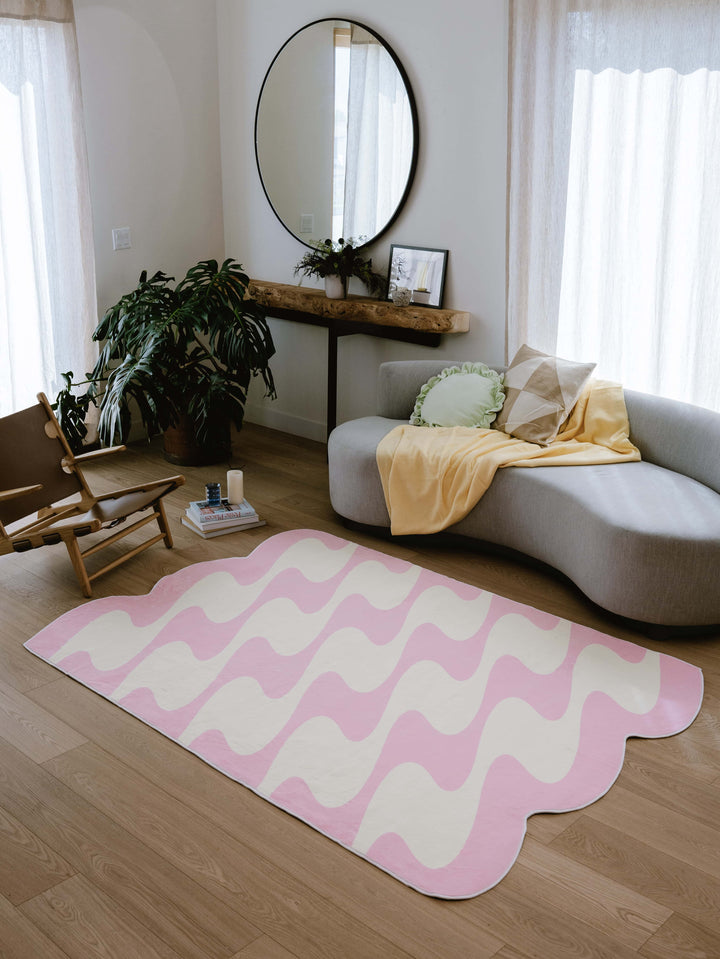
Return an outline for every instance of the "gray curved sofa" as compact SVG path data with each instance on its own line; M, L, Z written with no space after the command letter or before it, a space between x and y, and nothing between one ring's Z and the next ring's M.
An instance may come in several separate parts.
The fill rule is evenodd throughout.
M626 389L625 396L633 441L642 454L642 462L592 466L573 466L526 469L512 467L498 470L488 491L468 516L446 531L517 551L550 565L567 576L595 603L617 615L647 624L689 627L720 624L720 413ZM330 503L339 516L364 526L389 528L390 522L375 458L377 443L395 426L408 421L422 384L454 362L446 360L386 362L379 370L378 415L344 422L330 434L328 445Z

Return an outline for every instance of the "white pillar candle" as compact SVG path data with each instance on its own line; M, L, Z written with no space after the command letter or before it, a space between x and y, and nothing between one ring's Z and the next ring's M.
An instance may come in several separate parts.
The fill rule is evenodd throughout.
M227 496L228 500L231 505L238 505L244 500L244 489L243 472L240 470L231 470L227 472Z

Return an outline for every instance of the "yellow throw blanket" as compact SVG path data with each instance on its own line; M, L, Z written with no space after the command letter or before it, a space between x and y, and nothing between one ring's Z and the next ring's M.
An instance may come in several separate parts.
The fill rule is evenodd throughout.
M402 425L395 428L379 443L376 456L391 522L391 532L396 535L435 532L447 528L467 515L487 490L497 469L509 466L531 467L536 466L604 464L640 460L640 454L629 438L629 425L622 386L594 379L587 387L555 441L545 448L517 439L498 430L461 427L421 427Z

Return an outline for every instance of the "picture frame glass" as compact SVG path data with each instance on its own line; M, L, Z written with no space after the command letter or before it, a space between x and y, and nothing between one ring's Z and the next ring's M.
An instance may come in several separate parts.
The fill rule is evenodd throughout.
M442 308L448 250L393 244L390 250L390 260L388 273L389 281L387 298L396 302L406 302L407 294L401 294L403 289L410 290L410 303L417 306Z

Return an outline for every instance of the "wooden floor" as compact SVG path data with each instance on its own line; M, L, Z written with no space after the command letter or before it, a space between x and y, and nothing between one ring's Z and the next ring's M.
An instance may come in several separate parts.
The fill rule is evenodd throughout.
M288 528L309 527L335 533L479 586L686 659L704 668L706 688L703 710L689 731L667 740L630 740L623 772L607 796L578 813L533 816L517 863L494 889L469 901L443 902L420 895L208 767L175 744L23 650L22 643L63 612L83 602L62 545L0 559L0 953L1 959L222 959L456 959L631 959L700 959L720 956L720 636L659 643L618 625L588 605L568 583L512 560L439 546L385 542L343 528L329 507L324 446L248 425L239 436L231 465L245 469L246 494L269 524L265 527L204 542L179 524L187 500L200 497L205 479L223 478L226 467L183 470L189 483L168 498L175 550L158 545L96 583L95 596L145 593L163 575L207 558L246 554L266 537ZM175 472L156 450L143 446L85 471L98 490Z

